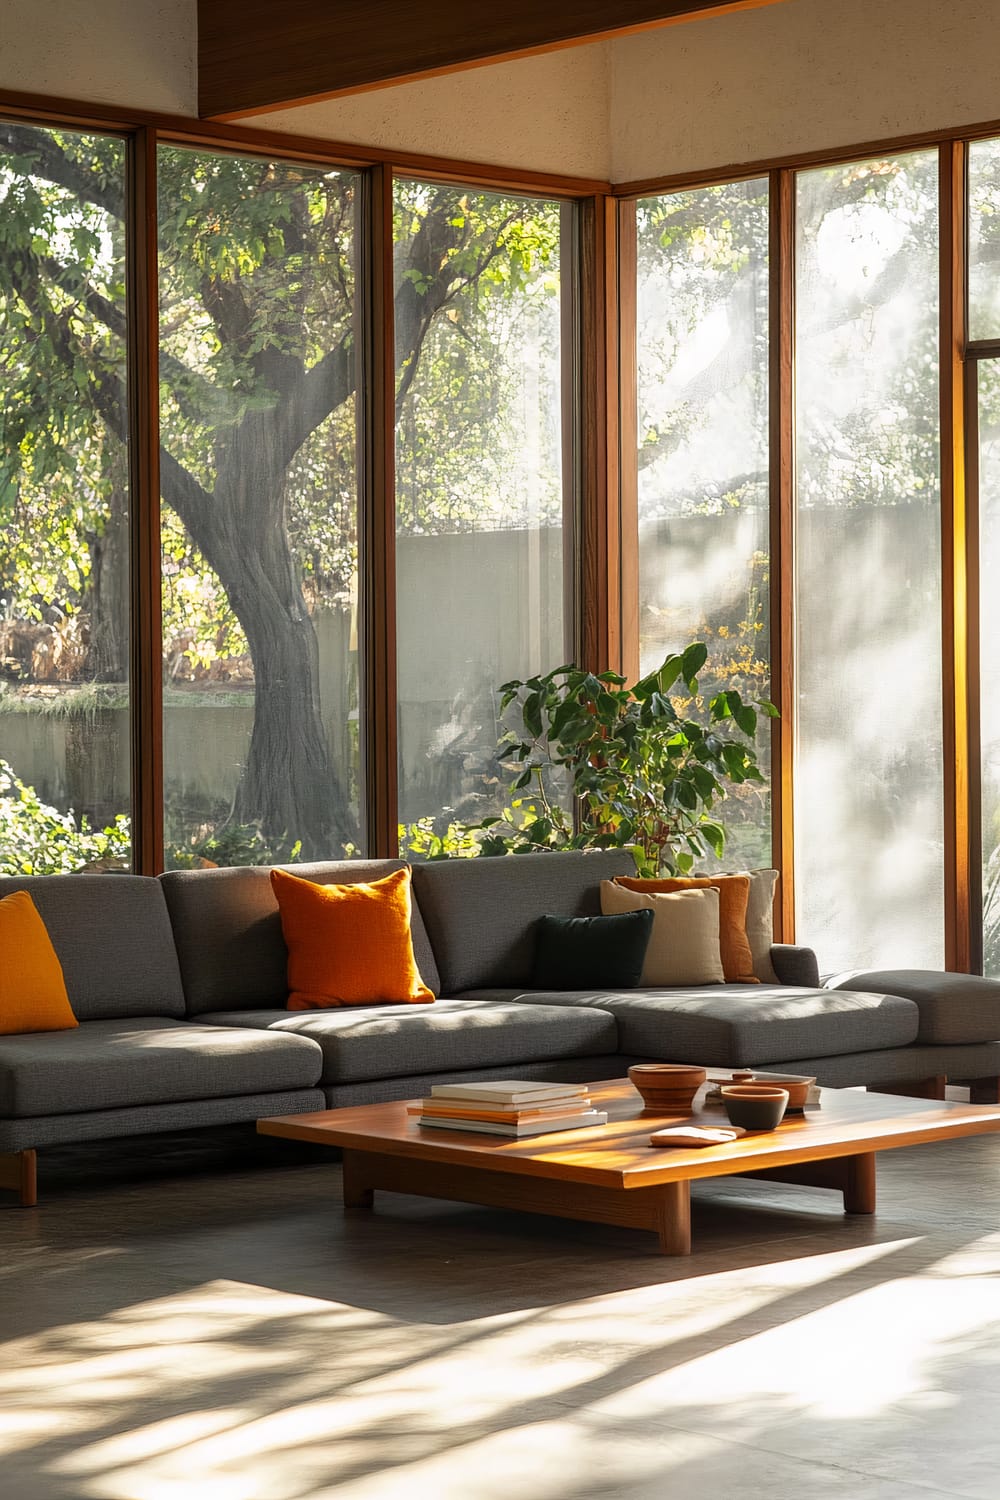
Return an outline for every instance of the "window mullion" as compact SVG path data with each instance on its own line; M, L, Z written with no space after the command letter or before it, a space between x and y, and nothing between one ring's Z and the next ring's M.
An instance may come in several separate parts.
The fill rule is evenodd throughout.
M132 137L128 159L127 204L127 284L130 541L131 778L133 869L152 876L164 868L161 602L160 583L159 364L157 241L156 131L144 126Z

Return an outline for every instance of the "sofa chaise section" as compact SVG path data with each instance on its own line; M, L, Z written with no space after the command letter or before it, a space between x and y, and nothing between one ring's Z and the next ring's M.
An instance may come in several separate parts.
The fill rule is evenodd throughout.
M965 976L874 973L834 990L822 983L813 950L792 945L773 944L770 957L780 984L733 984L619 992L541 991L530 986L535 923L539 914L594 915L600 911L600 881L632 871L631 856L620 850L532 855L513 859L443 861L414 867L414 884L446 991L468 1001L602 1009L618 1023L619 1074L632 1058L815 1073L827 1085L922 1085L946 1076L994 1087L1000 1027L1000 986Z
M562 1004L575 1008L595 1006L611 1014L617 1023L620 1049L632 1055L716 1067L749 1068L809 1057L861 1053L909 1046L917 1037L918 1013L912 1001L893 995L838 993L791 986L779 987L736 983L716 986L617 992L475 992L478 998L547 1007Z

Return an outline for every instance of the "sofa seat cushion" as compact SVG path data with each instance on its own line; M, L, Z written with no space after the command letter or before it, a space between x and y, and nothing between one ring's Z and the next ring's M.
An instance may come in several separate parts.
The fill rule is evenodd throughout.
M824 979L826 986L833 990L875 991L903 996L914 1002L919 1010L918 1040L922 1043L944 1045L1000 1041L1000 982L969 974L915 969L867 971L846 971Z
M617 1020L620 1052L664 1060L724 1067L760 1066L777 1058L821 1057L909 1045L916 1039L920 1017L914 1002L892 994L860 994L795 986L732 985L603 993L598 991L558 992L474 991L475 998L542 1006L599 1007Z
M312 1039L323 1049L323 1084L425 1073L446 1072L616 1052L618 1033L614 1018L594 1007L573 1009L560 1006L476 1003L448 999L430 1006L386 1005L290 1014L284 1010L212 1012L201 1018L207 1025L240 1028L266 1027L269 1035L285 1033Z
M320 1077L322 1058L319 1048L305 1037L255 1034L156 1017L87 1022L70 1031L0 1037L0 1117L26 1118L273 1092L312 1087Z

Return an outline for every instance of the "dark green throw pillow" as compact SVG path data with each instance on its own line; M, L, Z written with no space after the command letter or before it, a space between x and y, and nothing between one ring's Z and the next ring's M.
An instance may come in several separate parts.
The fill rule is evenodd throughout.
M638 987L654 920L652 908L612 915L567 918L551 915L540 916L536 925L536 946L531 986L537 989L560 990L621 989Z

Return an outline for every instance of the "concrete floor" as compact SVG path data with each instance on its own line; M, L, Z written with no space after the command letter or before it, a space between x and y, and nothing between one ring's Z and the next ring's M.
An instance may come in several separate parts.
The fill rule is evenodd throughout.
M779 1500L916 1500L1000 1498L1000 1138L985 1137L887 1153L879 1160L880 1209L875 1221L844 1219L833 1194L734 1181L697 1189L692 1259L661 1259L644 1233L382 1196L373 1215L341 1213L338 1166L328 1155L235 1132L228 1138L134 1142L122 1153L91 1148L41 1158L39 1209L0 1205L0 1489L3 1500L476 1500L686 1500L707 1497Z

